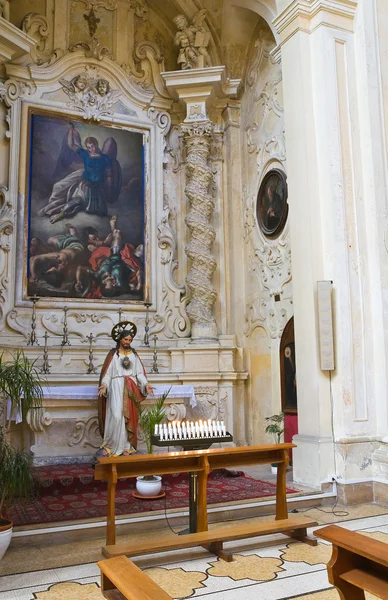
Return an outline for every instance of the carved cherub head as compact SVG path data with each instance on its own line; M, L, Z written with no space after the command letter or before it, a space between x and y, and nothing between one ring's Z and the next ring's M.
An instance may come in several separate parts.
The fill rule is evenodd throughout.
M181 14L179 15L173 19L173 21L176 26L178 30L182 31L187 28L188 24L186 17L183 15Z
M79 92L83 92L86 89L87 85L87 80L86 76L81 74L74 78L73 83L75 90Z
M96 87L97 89L98 94L101 96L105 96L110 90L110 86L109 82L105 79L101 79L98 79Z

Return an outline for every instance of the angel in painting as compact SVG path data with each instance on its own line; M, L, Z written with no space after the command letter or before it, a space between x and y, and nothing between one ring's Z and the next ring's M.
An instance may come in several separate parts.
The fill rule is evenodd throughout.
M113 137L108 137L100 150L98 140L94 137L87 137L83 148L80 135L71 122L71 126L65 137L58 162L62 167L69 167L74 159L76 154L84 163L83 167L72 172L54 184L48 203L38 212L39 216L48 216L51 223L73 216L80 211L101 216L107 216L107 204L113 203L118 199L121 188L121 168L117 158L117 143Z

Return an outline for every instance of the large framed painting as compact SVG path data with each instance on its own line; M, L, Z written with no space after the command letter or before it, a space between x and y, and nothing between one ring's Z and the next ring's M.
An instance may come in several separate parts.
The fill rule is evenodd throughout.
M24 296L35 295L47 299L77 299L98 301L111 300L115 301L142 302L146 296L147 266L146 221L148 198L145 183L145 163L148 152L145 131L71 119L65 115L47 112L29 107L28 118L26 205L25 233L26 253Z
M286 222L288 212L287 193L287 185L285 173L277 169L271 169L264 177L259 190L257 200L257 219L261 230L268 238L277 237L282 231Z

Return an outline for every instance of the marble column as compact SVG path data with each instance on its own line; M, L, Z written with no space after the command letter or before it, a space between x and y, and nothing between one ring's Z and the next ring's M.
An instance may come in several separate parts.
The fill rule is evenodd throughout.
M191 299L187 309L191 324L191 336L194 343L214 343L218 338L218 330L214 312L214 305L217 298L217 292L212 282L213 274L216 268L217 262L211 250L216 234L211 222L215 204L212 195L211 185L213 180L212 172L208 162L213 129L213 125L208 115L208 104L216 87L221 84L225 67L221 66L183 71L166 72L162 74L168 89L186 105L186 117L181 127L187 151L185 192L190 206L186 220L186 224L190 232L190 239L185 250L191 262L190 270L186 278L186 284L191 293Z
M381 297L376 291L381 288L380 276L375 266L379 261L376 230L376 189L373 182L373 164L371 156L376 147L371 135L371 111L368 80L370 69L367 44L364 40L367 27L364 20L367 7L354 0L293 0L274 21L280 38L282 61L290 219L298 392L299 434L293 438L298 446L294 454L294 476L298 482L317 487L336 476L338 481L350 481L372 477L371 456L376 438L376 411L383 378L372 365L380 364L385 354L381 323L383 319ZM319 359L316 286L319 280L333 280L336 369L332 372L322 371Z

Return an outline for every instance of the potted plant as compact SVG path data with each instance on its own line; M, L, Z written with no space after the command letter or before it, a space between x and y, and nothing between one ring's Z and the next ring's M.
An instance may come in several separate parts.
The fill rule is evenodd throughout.
M28 411L41 408L43 392L42 387L44 380L35 367L35 362L30 362L22 350L18 350L8 361L4 360L4 352L0 356L0 560L4 554L11 540L13 523L6 517L5 512L15 498L26 499L30 497L34 490L34 482L31 473L32 458L28 452L14 448L9 438L9 432L6 428L5 413L9 414L8 427L15 410L25 421Z
M148 454L153 454L152 436L155 430L155 425L159 425L166 417L166 412L164 406L165 401L168 396L170 389L157 399L154 405L150 407L146 407L133 396L131 394L131 399L134 403L138 411L139 419L139 424L143 432L145 442ZM149 497L160 495L162 485L161 476L153 475L137 476L136 488L139 495L143 497Z
M268 433L274 435L276 444L280 444L282 435L283 435L285 430L284 427L284 413L279 413L265 418L267 425L265 429L265 433ZM277 474L277 464L273 463L275 464L271 464L271 470L273 474Z

